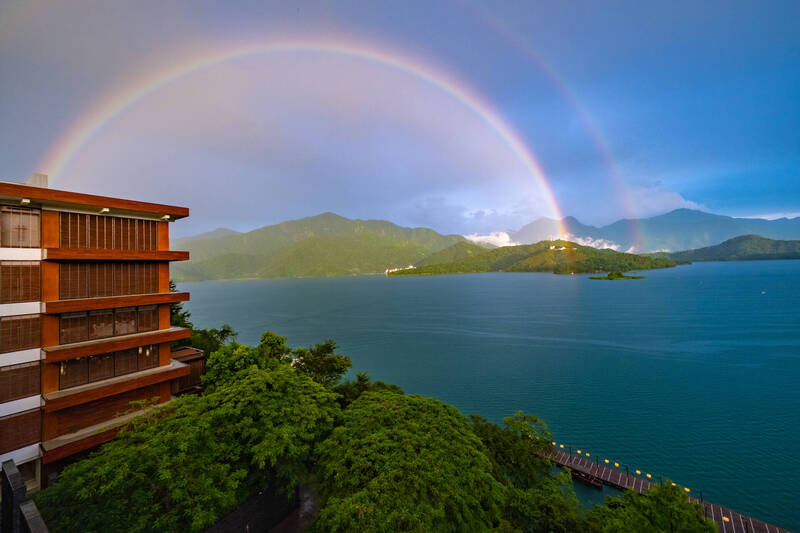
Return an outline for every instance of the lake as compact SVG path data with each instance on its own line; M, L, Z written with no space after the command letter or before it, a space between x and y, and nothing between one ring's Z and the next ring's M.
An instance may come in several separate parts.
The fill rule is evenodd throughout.
M758 262L702 263L645 273L645 280L595 281L583 276L502 273L424 277L365 276L344 278L214 281L179 284L179 289L191 291L190 312L197 327L216 327L226 322L239 332L239 342L255 344L263 331L272 330L288 338L290 346L306 345L333 338L359 371L401 386L406 392L436 397L457 407L465 414L478 413L496 422L520 409L545 419L556 441L658 476L668 477L692 489L693 494L784 527L800 530L800 513L794 512L800 491L800 261L766 261Z

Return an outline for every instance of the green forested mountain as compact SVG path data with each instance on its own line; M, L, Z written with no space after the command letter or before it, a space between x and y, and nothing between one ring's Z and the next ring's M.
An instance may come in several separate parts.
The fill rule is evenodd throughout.
M718 245L691 250L667 254L670 259L680 262L725 261L778 259L800 259L800 240L774 240L755 235L744 235L726 241Z
M432 254L466 240L457 234L445 236L426 228L404 228L386 221L368 220L351 220L332 213L325 214L263 227L247 233L235 233L216 238L192 239L177 239L172 242L173 249L184 249L191 252L190 262L173 265L173 277L178 281L187 281L211 279L240 279L247 278L331 276L376 273L381 273L386 269L414 264Z
M431 254L414 264L418 267L452 262L457 261L477 255L486 252L488 248L468 241L463 241L437 252Z
M608 249L596 249L561 240L543 241L529 245L501 247L448 263L434 264L396 272L391 275L424 275L489 272L550 272L562 274L577 273L640 270L675 266L675 262L666 258L659 258L618 252Z

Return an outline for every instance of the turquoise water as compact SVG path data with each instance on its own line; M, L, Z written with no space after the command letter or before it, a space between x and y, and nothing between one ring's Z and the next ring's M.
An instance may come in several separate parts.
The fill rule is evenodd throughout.
M438 397L467 413L478 413L496 422L519 409L542 417L558 441L680 483L708 499L785 527L800 529L796 503L800 495L800 261L767 261L763 262L705 263L646 273L647 279L635 281L592 281L583 276L558 276L546 274L498 274L389 278L381 276L323 279L293 279L184 283L179 288L193 293L189 308L198 327L214 327L227 322L240 332L239 342L256 343L262 331L269 329L288 337L290 345L305 345L333 337L358 370L404 387L406 392Z

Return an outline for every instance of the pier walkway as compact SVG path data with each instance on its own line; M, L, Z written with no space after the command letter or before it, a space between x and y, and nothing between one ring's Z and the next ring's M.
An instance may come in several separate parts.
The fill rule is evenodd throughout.
M592 460L581 455L575 455L560 449L553 449L551 459L558 465L569 468L577 473L576 477L590 484L598 485L603 484L622 490L628 489L643 494L653 486L658 484L637 475L632 475L621 470L617 467L605 466L606 461ZM774 526L715 504L688 496L694 502L703 506L706 516L714 520L717 524L719 531L723 533L790 533L788 530Z

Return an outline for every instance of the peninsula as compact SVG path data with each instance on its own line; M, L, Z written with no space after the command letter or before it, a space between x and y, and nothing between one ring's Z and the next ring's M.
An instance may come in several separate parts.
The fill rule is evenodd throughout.
M607 272L619 272L665 268L676 266L675 262L668 258L624 253L608 249L597 249L562 240L543 241L529 245L507 246L475 253L475 250L457 260L435 264L419 264L414 267L386 273L391 276L481 273L490 272L547 272L559 274L577 274ZM443 256L448 256L445 249Z

